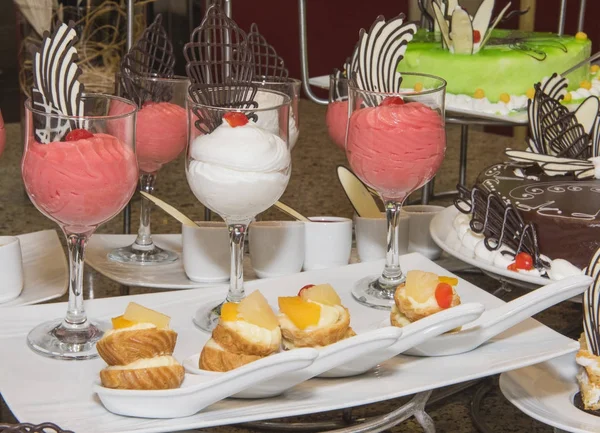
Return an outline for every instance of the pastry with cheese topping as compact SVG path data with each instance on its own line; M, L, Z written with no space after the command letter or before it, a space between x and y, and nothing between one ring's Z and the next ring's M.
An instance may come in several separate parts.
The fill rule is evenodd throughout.
M451 277L441 277L433 273L415 270L407 271L406 281L398 286L395 292L394 299L395 302L390 313L390 321L393 326L402 327L423 318L448 308L456 306L460 304L460 298L454 287L458 284L458 279Z
M124 314L112 319L113 329L107 331L97 344L98 353L108 365L100 374L102 385L109 388L144 390L179 388L185 375L184 368L172 356L177 339L177 333L169 328L170 317L132 302L128 306Z
M255 291L239 303L226 303L222 306L220 319L217 327L213 330L211 339L207 342L202 351L199 362L199 368L206 370L223 372L231 370L279 351L281 347L281 333L277 318L264 297L260 292Z
M341 305L341 300L331 285L327 284L309 285L302 288L297 296L289 297L280 297L278 301L280 312L279 318L284 348L289 349L304 347L321 347L329 345L346 338L356 335L350 326L350 315L347 309Z

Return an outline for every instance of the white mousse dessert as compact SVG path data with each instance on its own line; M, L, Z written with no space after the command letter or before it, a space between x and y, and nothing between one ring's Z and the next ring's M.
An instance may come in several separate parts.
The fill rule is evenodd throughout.
M243 222L269 208L281 197L287 186L291 172L291 156L286 142L278 136L258 126L251 121L239 126L231 126L227 120L223 120L222 124L209 134L199 136L191 143L190 160L186 173L188 182L195 196L206 206L231 222L239 221Z
M279 113L275 110L270 110L266 111L258 111L256 125L273 133L277 134L279 130ZM256 94L254 99L257 103L259 108L277 105L283 103L284 97L280 94L269 92L259 91ZM293 149L297 141L299 135L299 131L296 123L296 119L293 106L292 106L289 113L288 130L288 138L290 151Z

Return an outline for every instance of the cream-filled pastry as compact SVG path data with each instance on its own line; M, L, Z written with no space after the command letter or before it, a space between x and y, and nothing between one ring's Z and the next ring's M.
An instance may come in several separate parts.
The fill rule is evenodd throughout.
M124 314L112 319L113 329L106 332L97 344L98 353L108 365L126 365L140 359L172 354L177 340L177 333L169 328L170 317L132 302L128 306Z
M577 376L577 380L581 393L581 400L584 407L577 406L586 411L595 411L600 410L600 324L600 306L597 301L600 296L600 249L598 249L592 258L586 269L586 274L594 278L594 284L587 289L583 296L583 305L584 319L583 324L584 332L579 340L580 348L576 355L575 359L577 363L581 368Z
M126 365L119 365L109 366L100 372L101 383L104 387L118 389L147 390L169 389L178 388L182 383L185 373L183 366L178 363L176 359L169 355L165 355L149 358L139 359Z
M289 349L304 347L322 347L355 335L350 325L350 315L347 309L341 305L341 300L333 288L328 284L304 286L296 297L280 297L278 302L280 311L279 320L283 341L284 348Z
M451 277L441 277L433 273L414 270L407 272L406 281L398 286L395 292L394 297L395 304L392 308L390 315L390 321L393 326L402 327L408 324L448 308L456 306L460 304L460 298L454 287L458 284L458 279Z
M281 346L281 333L277 319L261 292L255 291L239 303L225 303L222 307L219 323L212 333L212 337L203 348L199 362L199 367L206 370L217 371L228 371L279 351Z
M103 386L110 388L140 390L174 389L180 386L185 375L184 368L172 356L177 338L177 333L169 328L170 322L170 317L135 303L130 303L122 316L112 318L113 329L107 331L97 344L97 349L99 354L109 366L100 371L100 378Z

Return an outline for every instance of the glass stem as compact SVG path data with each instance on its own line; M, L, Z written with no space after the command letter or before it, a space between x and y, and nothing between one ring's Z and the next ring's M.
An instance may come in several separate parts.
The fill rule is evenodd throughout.
M91 233L81 234L72 234L64 232L67 238L67 242L69 261L69 287L68 310L65 318L63 322L63 326L70 329L81 329L88 326L87 319L83 303L83 282L84 260L84 252L87 241Z
M248 228L248 223L242 224L229 224L228 227L230 235L231 266L230 271L230 286L226 301L238 303L245 297L245 294L243 284L243 268L244 246L244 242Z
M387 239L386 263L382 275L379 279L379 283L385 287L395 287L404 280L404 276L400 266L399 255L399 226L402 202L390 200L385 200L385 208L388 228Z
M151 220L151 212L153 204L150 200L143 197L141 199L141 204L140 221L138 233L134 246L139 246L147 248L153 245L150 226ZM156 173L143 173L140 177L140 190L149 194L153 194L156 177Z

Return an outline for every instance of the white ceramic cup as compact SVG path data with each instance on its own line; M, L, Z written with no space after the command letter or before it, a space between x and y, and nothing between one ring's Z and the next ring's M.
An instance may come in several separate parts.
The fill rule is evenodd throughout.
M195 282L221 282L228 281L230 276L230 261L229 232L224 222L199 221L197 227L182 225L183 264L185 272L189 279Z
M24 281L24 275L20 242L17 237L9 236L0 236L0 303L7 302L16 298L20 295L23 289Z
M419 252L431 260L437 259L441 254L441 250L431 237L430 230L430 224L432 219L445 208L441 206L429 205L410 205L403 206L402 211L410 216L409 229L409 235L408 252Z
M359 261L364 262L377 260L386 258L387 246L387 220L383 212L381 218L370 218L354 216L356 245ZM409 231L409 214L401 213L399 223L399 254L402 255L408 253Z
M318 216L314 217L310 217L311 222L305 222L305 255L303 269L308 271L309 270L323 269L340 266L347 265L350 258L352 246L352 220L347 218L324 216Z
M251 223L249 230L249 248L252 267L259 278L271 278L301 272L305 254L304 233L305 229L304 223L297 221L260 221Z

